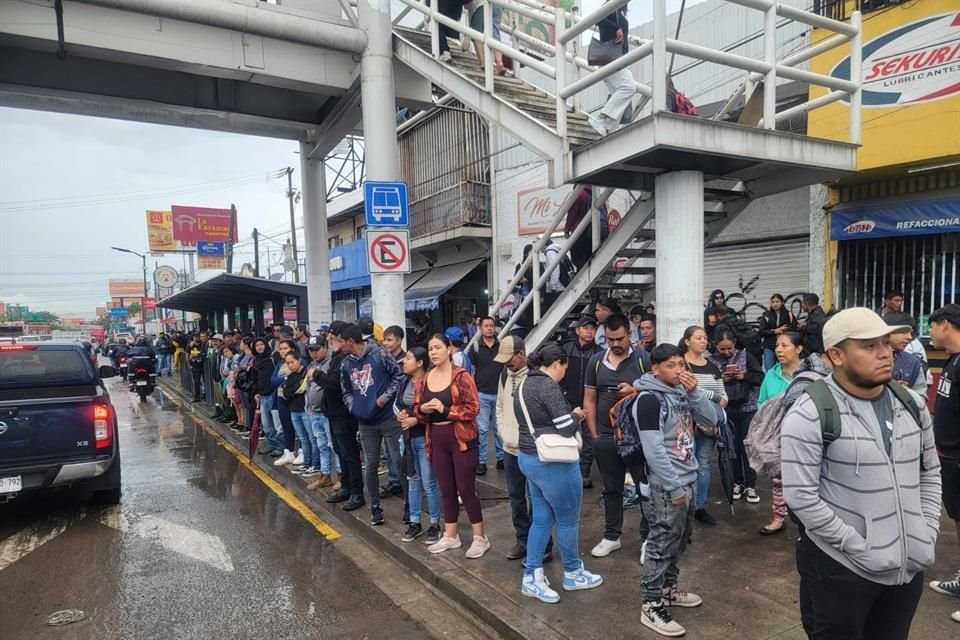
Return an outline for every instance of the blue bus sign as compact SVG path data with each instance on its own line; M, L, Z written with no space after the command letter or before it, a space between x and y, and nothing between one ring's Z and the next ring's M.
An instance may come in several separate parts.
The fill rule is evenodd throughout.
M364 203L366 223L366 227L409 227L409 215L407 185L402 182L380 182L366 181L364 185Z

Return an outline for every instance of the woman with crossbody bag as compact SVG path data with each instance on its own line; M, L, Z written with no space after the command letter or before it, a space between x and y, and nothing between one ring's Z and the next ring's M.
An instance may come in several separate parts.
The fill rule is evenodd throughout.
M637 91L634 78L628 67L611 74L604 79L610 97L598 115L588 115L589 124L602 136L608 135L619 127L625 112L630 108L632 113L632 100ZM626 17L626 6L612 12L598 23L599 37L592 40L588 49L588 65L602 67L629 52L629 24Z
M564 378L568 365L567 354L557 343L548 343L528 356L529 375L519 386L514 399L514 409L519 421L519 467L527 479L532 503L533 521L528 535L526 564L521 589L522 594L549 603L559 602L559 594L551 588L543 570L543 558L554 524L557 528L557 540L564 566L563 589L569 591L595 588L603 582L602 578L585 570L579 555L579 522L583 492L579 465L580 423L585 417L580 406L571 411L559 382Z

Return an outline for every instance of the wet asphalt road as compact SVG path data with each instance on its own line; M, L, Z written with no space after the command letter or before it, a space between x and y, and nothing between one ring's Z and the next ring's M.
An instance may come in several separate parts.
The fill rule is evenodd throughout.
M157 392L145 405L134 404L126 390L113 390L113 399L118 411L124 495L121 507L98 507L76 491L21 498L0 506L0 636L1 640L80 639L295 639L430 638L429 633L393 603L355 563L309 524L191 420ZM64 609L82 609L86 619L60 628L46 625L47 616Z

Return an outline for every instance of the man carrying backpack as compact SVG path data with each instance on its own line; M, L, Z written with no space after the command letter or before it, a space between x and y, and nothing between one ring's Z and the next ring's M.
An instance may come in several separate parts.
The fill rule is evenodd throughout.
M628 466L619 455L614 438L614 428L610 419L610 411L619 400L633 393L633 383L650 370L650 360L647 352L630 347L629 322L621 313L606 317L606 335L608 348L591 357L587 365L584 380L583 408L586 414L595 459L602 475L605 519L604 537L590 552L595 557L604 557L621 548L621 536L623 521L623 489ZM633 466L630 470L636 484L641 481L641 470Z
M673 619L667 607L696 607L702 604L701 597L678 588L679 560L689 539L695 508L695 488L699 464L694 453L694 425L717 426L722 419L723 411L699 389L697 378L687 370L682 354L676 345L660 344L651 353L652 373L645 373L634 385L639 393L631 405L627 405L629 427L618 423L618 431L635 431L634 439L640 442L651 495L640 504L650 528L643 567L641 620L644 625L665 636L682 636L686 630Z
M557 264L547 281L544 288L542 313L545 313L559 297L567 285L571 282L576 270L569 253L561 256L561 246L550 239L544 251L547 266Z
M802 626L812 640L831 638L869 638L873 640L906 640L923 587L923 571L933 563L939 529L941 484L931 418L920 396L892 381L893 360L889 334L904 327L887 325L873 310L854 307L836 314L822 327L823 346L834 371L829 377L812 383L783 419L781 436L783 485L786 502L804 527L797 548Z

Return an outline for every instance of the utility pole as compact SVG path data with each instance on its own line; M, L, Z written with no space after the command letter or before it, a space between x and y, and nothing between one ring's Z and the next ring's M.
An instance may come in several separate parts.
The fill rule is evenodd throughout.
M268 279L272 279L271 257L270 252L270 248L268 244L267 249L267 261Z
M367 34L367 45L361 57L361 103L364 132L366 164L366 177L370 180L394 181L400 178L399 151L396 136L396 99L392 42L391 0L364 0L358 3L358 20L360 27ZM405 326L404 278L402 274L372 274L371 279L373 317L383 326L394 325Z
M234 234L236 233L237 215L237 210L235 205L231 204L230 210L231 210L228 242L226 246L226 273L233 273L233 262Z
M254 248L254 276L258 278L260 277L260 269L259 246L259 236L257 228L254 228L252 238L253 236Z
M294 270L294 282L299 283L299 267L296 237L295 211L294 202L295 193L292 186L292 174L294 170L292 167L287 167L286 172L288 180L288 188L287 195L289 203L292 251L292 258L296 266Z

